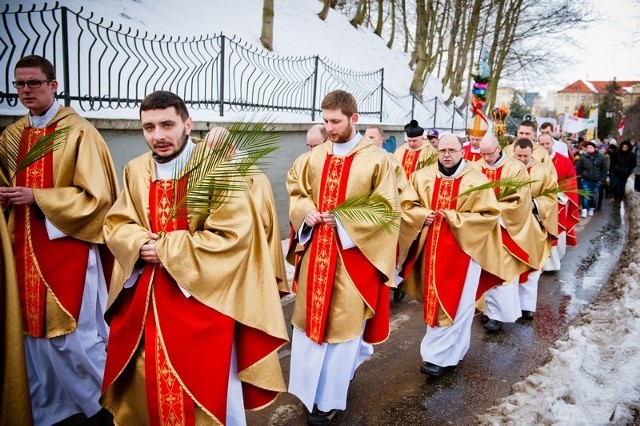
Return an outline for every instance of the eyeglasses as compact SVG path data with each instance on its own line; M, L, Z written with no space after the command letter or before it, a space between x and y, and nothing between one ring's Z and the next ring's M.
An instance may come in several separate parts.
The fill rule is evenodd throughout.
M479 154L483 157L491 156L491 155L495 154L496 150L497 152L498 147L496 147L492 152L488 153L479 152L481 153Z
M52 81L51 79L45 80L37 80L33 79L35 80L21 81L14 81L12 82L13 86L17 89L22 89L26 86L33 89L35 88L39 88L44 83L48 83Z
M437 151L439 155L443 155L447 154L452 155L455 153L462 151L461 149L456 150L454 149L438 149Z

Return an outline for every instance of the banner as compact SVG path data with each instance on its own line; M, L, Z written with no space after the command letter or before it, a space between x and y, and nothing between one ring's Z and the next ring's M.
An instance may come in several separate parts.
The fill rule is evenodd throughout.
M584 139L588 141L592 140L597 132L598 118L598 108L591 108L589 115L587 127L587 132Z
M585 130L589 127L590 120L588 119L570 115L566 115L564 119L563 127L563 131L570 133L578 133Z

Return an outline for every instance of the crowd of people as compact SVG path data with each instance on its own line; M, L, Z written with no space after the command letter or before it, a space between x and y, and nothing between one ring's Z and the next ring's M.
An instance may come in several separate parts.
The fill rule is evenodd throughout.
M269 180L255 166L245 167L248 154L240 152L230 131L216 127L201 140L191 135L193 124L184 100L174 93L159 90L146 96L140 106L140 125L150 151L126 163L121 189L106 142L90 123L56 100L57 81L52 63L34 54L17 61L13 85L29 113L3 131L0 143L0 238L3 306L1 424L51 425L74 417L89 425L198 424L246 425L245 410L263 408L286 390L300 399L309 412L309 424L329 424L338 411L346 410L348 389L358 367L389 337L390 301L400 302L406 293L422 304L426 332L419 347L421 372L434 378L461 361L469 349L472 323L478 311L487 333L497 333L505 322L535 320L538 278L543 271L559 269L567 246L577 246L575 227L579 219L597 210L599 188L608 182L614 202L621 202L627 177L640 171L636 164L637 149L627 142L604 154L590 141L573 163L574 149L554 138L548 126L523 121L514 142L504 147L479 119L469 123L467 139L422 127L414 119L404 127L406 142L393 153L383 150L384 129L374 124L359 133L356 98L342 89L329 92L321 102L323 124L312 125L305 138L309 150L295 160L288 173L290 244L286 259L296 267L291 290L287 282L273 195ZM292 290L295 294L290 335L285 324L280 297ZM284 379L277 352L292 338L288 386ZM223 168L227 174L203 171L204 163Z

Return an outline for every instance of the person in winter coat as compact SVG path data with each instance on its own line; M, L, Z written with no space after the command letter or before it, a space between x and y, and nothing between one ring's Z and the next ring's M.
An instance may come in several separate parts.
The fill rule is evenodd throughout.
M613 194L614 202L618 203L622 201L624 197L626 182L636 166L636 156L632 151L632 147L629 141L627 140L621 142L618 150L611 158L611 174L613 186Z
M594 142L589 142L586 148L586 152L582 154L576 164L576 171L580 179L580 187L591 195L588 197L582 197L582 217L593 216L597 202L596 198L599 191L599 186L605 182L607 175L605 157L597 151L596 146Z

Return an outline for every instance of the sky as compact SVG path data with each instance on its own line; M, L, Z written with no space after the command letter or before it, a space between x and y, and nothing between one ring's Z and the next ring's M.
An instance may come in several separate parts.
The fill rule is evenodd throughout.
M523 419L534 419L537 424L629 424L632 418L629 406L640 404L640 259L640 228L630 225L630 239L634 240L635 248L630 265L614 278L619 299L593 305L581 316L586 320L571 327L566 336L558 341L550 351L549 361L513 388L514 392L483 415L481 421L485 424L521 424ZM407 56L387 49L384 42L367 30L351 28L345 17L333 12L325 23L314 17L322 5L317 0L275 0L275 53L283 55L321 55L347 68L369 70L385 67L385 84L400 90L409 85L411 73L406 66ZM82 6L105 18L138 28L178 35L214 33L236 34L250 44L259 45L261 0L183 0L178 7L174 0L61 0L60 3L79 11ZM602 21L576 35L585 39L585 60L589 64L567 71L566 84L582 78L605 80L616 76L619 80L640 79L640 50L627 44L640 8L630 0L593 0ZM630 223L640 223L640 194L632 193L628 195ZM437 85L433 80L429 86L429 96L437 94ZM617 16L616 21L605 19L605 12L612 17ZM99 113L104 117L114 113L109 111ZM0 0L0 6L6 4L8 0Z

